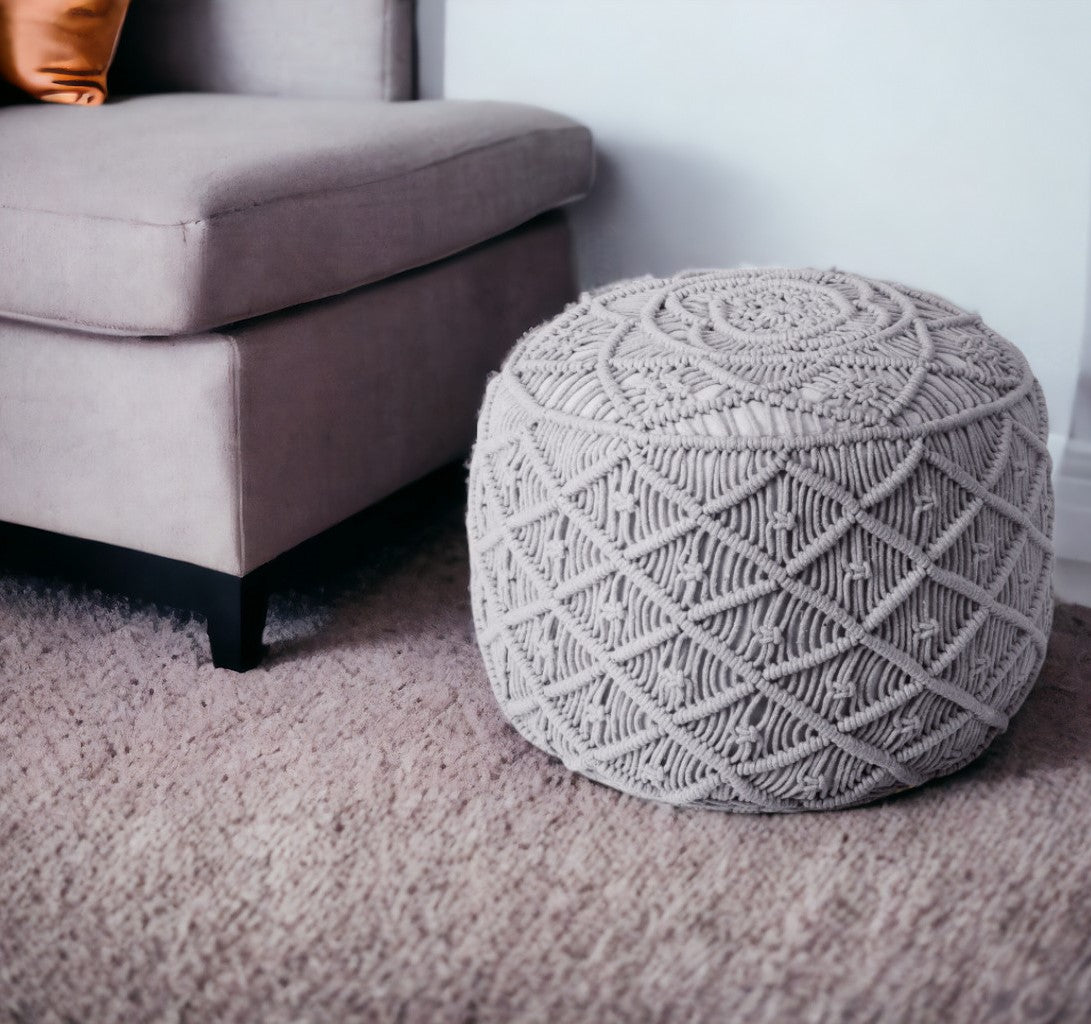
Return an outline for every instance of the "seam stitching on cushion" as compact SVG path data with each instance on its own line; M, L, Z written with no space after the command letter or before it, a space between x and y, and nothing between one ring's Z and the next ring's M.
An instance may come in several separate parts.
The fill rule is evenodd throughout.
M100 214L72 213L35 207L0 204L0 210L38 213L74 219L86 219L153 227L167 227L190 226L209 222L239 213L282 203L337 193L349 193L410 176L454 161L462 158L505 146L524 139L587 130L582 126L572 125L558 128L540 129L508 137L462 151L432 162L413 167L397 174L393 174L348 186L331 187L273 197L264 201L235 207L187 221L159 222L109 216Z

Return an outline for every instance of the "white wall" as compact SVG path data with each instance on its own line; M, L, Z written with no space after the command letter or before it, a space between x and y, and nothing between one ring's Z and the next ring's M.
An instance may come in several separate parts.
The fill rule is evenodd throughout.
M932 289L973 310L1025 350L1046 390L1055 433L1067 434L1084 332L1091 238L1091 2L1051 0L446 0L443 89L449 98L509 98L550 106L579 118L595 130L602 158L594 196L573 210L580 275L587 286L631 274L740 263L836 266Z

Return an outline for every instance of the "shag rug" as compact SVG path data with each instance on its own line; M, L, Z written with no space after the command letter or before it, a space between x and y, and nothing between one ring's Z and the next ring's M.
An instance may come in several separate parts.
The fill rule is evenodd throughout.
M514 734L495 706L472 635L465 545L458 510L450 509L428 531L379 544L375 557L273 601L265 666L242 676L212 668L202 622L20 576L0 576L0 1020L16 1022L502 1022L1091 1021L1091 611L1059 608L1047 665L1026 706L980 762L955 776L862 810L759 818L666 808L628 797L573 775Z

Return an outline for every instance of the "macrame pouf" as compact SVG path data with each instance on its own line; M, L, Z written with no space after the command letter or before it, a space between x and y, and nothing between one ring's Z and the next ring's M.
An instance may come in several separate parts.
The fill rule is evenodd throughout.
M950 773L979 755L1024 701L1043 660L1051 618L1051 494L1045 402L1023 356L977 318L932 295L835 271L740 270L630 281L587 297L523 339L488 387L471 467L468 521L475 621L488 675L503 711L522 735L578 772L629 793L677 804L736 810L787 811L851 806Z

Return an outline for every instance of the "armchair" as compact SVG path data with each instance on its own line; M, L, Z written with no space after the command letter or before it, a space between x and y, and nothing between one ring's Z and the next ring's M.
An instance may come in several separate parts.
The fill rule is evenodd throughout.
M411 101L413 9L405 0L139 0L132 5L111 83L128 93L94 109L19 103L0 107L0 521L0 558L47 550L52 565L93 566L125 588L194 608L207 617L213 662L241 672L259 662L266 595L261 570L275 558L467 451L486 376L522 332L557 311L573 294L567 228L556 208L586 194L593 174L589 131L565 117L536 108L495 102Z

